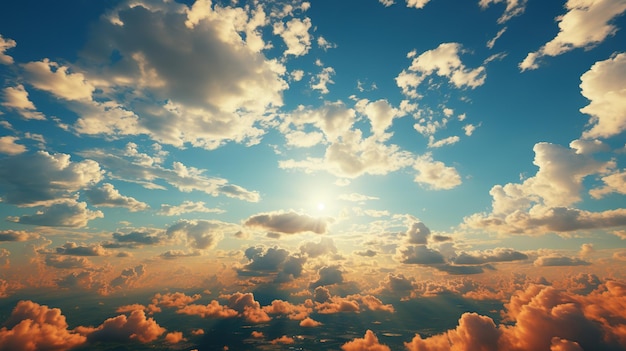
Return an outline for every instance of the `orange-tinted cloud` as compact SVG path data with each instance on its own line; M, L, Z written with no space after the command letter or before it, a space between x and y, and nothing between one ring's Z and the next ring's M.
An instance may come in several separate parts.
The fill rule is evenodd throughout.
M321 325L322 325L322 323L314 320L312 318L308 317L304 318L299 324L299 326L304 327L317 327Z
M58 308L52 308L29 301L20 301L13 310L8 320L3 324L6 326L0 329L0 351L10 351L21 350L25 351L48 350L68 350L83 344L88 340L85 336L67 329L69 328L65 317Z
M171 344L175 344L184 341L188 340L185 338L184 337L182 332L169 332L171 333L167 333L165 337L166 342L170 343Z
M294 344L295 342L296 341L292 338L285 335L284 335L279 338L270 341L271 344Z
M86 327L78 327L76 330L87 337L90 342L97 341L118 341L122 342L134 340L144 343L154 341L165 332L165 328L163 328L152 318L146 318L144 310L136 310L131 312L130 316L122 315L105 320L103 324L96 328Z
M363 338L357 338L344 344L341 348L344 351L392 351L387 345L381 344L376 336L371 330L367 330Z

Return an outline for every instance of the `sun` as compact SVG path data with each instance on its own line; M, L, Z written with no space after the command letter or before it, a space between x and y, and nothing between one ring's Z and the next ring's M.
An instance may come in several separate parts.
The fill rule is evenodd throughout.
M326 206L323 202L319 202L318 204L317 202L317 208L320 212L321 211L325 210Z

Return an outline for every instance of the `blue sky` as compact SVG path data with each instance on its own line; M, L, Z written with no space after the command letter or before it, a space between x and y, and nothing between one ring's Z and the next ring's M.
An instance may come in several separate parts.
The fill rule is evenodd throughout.
M370 296L381 299L374 311L389 311L386 304L433 295L427 281L465 299L507 301L516 292L538 282L561 289L563 294L581 293L572 284L582 273L594 277L598 294L621 281L626 251L626 104L626 3L622 0L543 1L531 0L453 0L281 1L73 1L56 2L19 1L0 6L0 266L0 300L8 316L19 295L45 290L58 297L77 290L105 298L122 294L176 292L231 305L220 318L234 317L254 323L235 300L255 305L247 295L269 288L305 306L304 297L312 296L310 319L326 313L329 300L372 306ZM193 349L197 330L156 329L160 311L145 305L143 309L120 308L127 318L154 315L154 335L138 341L166 345L184 339ZM68 331L67 348L105 342L105 332L85 327ZM8 326L0 330L0 339L19 341ZM354 331L366 344L376 341L364 330ZM32 310L42 310L47 302L30 300ZM273 343L264 335L259 345L288 343L287 339ZM473 283L468 291L458 288L459 280ZM533 346L557 346L548 338ZM336 345L348 350L361 341ZM393 290L397 280L409 289ZM467 342L450 336L451 345ZM325 291L332 298L314 300ZM416 339L406 349L419 350ZM481 321L468 316L467 325ZM592 305L595 295L584 295ZM508 335L499 346L513 341Z

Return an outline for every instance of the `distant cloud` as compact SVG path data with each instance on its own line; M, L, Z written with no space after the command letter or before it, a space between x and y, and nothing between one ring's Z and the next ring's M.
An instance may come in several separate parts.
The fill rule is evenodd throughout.
M554 266L571 266L590 265L590 262L581 259L563 256L543 256L538 258L534 261L534 265L539 267Z
M222 222L214 220L186 220L184 219L177 222L166 229L166 235L170 238L181 241L187 245L190 249L208 250L213 248L224 238L224 231L232 229L232 225Z
M16 143L16 141L21 140L17 137L11 136L4 136L0 138L0 153L10 155L18 155L23 153L27 151L26 146Z
M391 348L385 345L380 343L376 335L372 331L368 329L365 334L363 338L356 338L351 341L347 342L340 347L344 351L362 351L366 350L375 351L391 351ZM407 1L413 1L409 0Z
M363 202L371 200L378 200L379 198L377 197L365 195L357 193L352 193L348 194L340 194L337 199L353 202Z
M557 17L559 29L559 33L550 41L541 47L538 51L529 53L523 61L519 64L519 68L523 71L537 69L540 64L539 60L546 56L557 56L577 48L583 48L588 49L602 42L609 36L614 35L617 30L615 25L609 23L616 17L626 11L626 3L620 0L606 0L602 1L588 0L568 0L564 7L567 11L564 15Z
M51 267L63 269L87 268L92 266L92 264L89 260L84 257L65 256L47 255L44 261L46 265Z
M28 97L28 93L22 84L16 85L18 86L4 88L2 96L4 101L0 105L15 111L25 119L30 120L46 120L45 116L40 112L37 111L33 102Z
M273 212L257 214L250 217L244 221L244 225L250 227L257 228L281 234L295 234L307 232L312 232L318 234L323 234L327 232L327 226L331 223L331 219L319 217L318 218L292 211L287 212Z
M442 162L433 160L432 155L428 153L417 158L413 166L416 171L418 172L414 179L414 181L420 184L424 184L427 188L434 190L446 190L454 188L458 186L462 183L461 178L457 170L453 167L447 166Z
M301 253L306 254L309 258L315 258L324 255L332 254L336 254L338 251L336 247L332 238L322 237L319 242L306 242L301 245L300 248Z
M93 188L85 190L85 194L92 204L97 207L121 207L129 209L132 212L142 211L147 209L150 207L145 203L137 200L131 197L121 195L117 189L110 183L105 183L99 188Z
M41 234L34 232L21 231L11 230L0 230L0 242L8 242L13 241L20 242L32 240L39 238Z
M293 18L286 23L278 22L273 25L273 33L279 35L287 46L287 48L284 52L284 56L292 55L297 57L304 55L308 52L311 46L311 38L309 31L312 25L309 18L300 19L298 18Z
M458 88L475 88L484 84L486 77L485 68L481 66L473 69L467 68L462 62L459 55L463 52L462 46L457 43L442 43L436 49L428 50L413 59L411 64L408 69L403 70L396 78L397 85L401 88L404 95L414 98L418 98L417 88L428 76L435 75L447 78L449 82ZM413 57L413 51L409 56Z
M426 4L430 2L430 0L406 0L407 6L408 7L412 7L418 9L419 9L423 8Z
M505 11L502 16L498 19L498 23L502 24L506 22L512 18L520 15L524 12L527 4L527 0L479 0L479 6L484 9L488 7L493 4L502 3L504 2L507 5Z
M460 265L477 265L494 262L509 262L529 259L527 255L521 252L508 248L496 248L496 249L480 251L464 252L460 252L453 260L454 263Z
M14 61L12 57L4 53L8 50L16 46L17 45L15 41L11 39L7 38L4 38L0 33L0 64L7 65L13 64Z
M323 266L318 271L318 280L311 282L309 287L312 289L323 286L343 283L344 281L343 275L343 271L340 266Z
M133 310L129 316L123 315L107 319L99 326L95 328L91 327L79 327L75 329L82 334L87 335L88 342L109 341L125 342L134 341L144 343L152 342L160 337L167 330L162 327L152 318L146 318L144 310Z
M4 190L3 201L11 204L22 205L30 205L69 196L73 192L89 187L99 182L103 177L103 172L97 162L88 159L77 162L71 162L69 154L50 154L44 150L32 154L28 153L21 154L0 160L0 187Z
M103 218L104 214L100 211L93 211L88 209L86 202L78 202L73 199L64 199L51 204L33 214L27 214L16 217L9 217L8 220L16 223L32 225L58 227L67 227L82 228L87 226L89 221L99 218Z

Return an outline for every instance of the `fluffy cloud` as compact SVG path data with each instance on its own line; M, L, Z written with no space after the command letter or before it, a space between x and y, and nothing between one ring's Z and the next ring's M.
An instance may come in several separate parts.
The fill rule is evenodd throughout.
M303 266L307 259L306 257L298 255L290 255L287 250L275 247L266 249L259 247L251 247L245 250L245 256L251 261L237 271L241 275L263 276L268 275L275 275L275 282L281 283L289 281L300 276L303 270Z
M37 233L23 231L7 230L0 230L0 242L7 241L15 241L20 242L32 240L39 238L41 236Z
M180 240L187 244L190 248L202 250L208 250L213 248L224 238L224 231L231 226L223 222L211 220L181 220L176 223L168 228L167 227L166 233L168 237Z
M196 202L190 201L185 201L177 206L165 204L162 204L160 209L158 213L165 216L175 216L187 213L199 212L202 213L222 213L225 211L217 208L209 208L205 207L205 203L201 201Z
M429 248L425 245L408 245L403 247L398 248L397 253L397 258L399 262L407 264L433 265L438 264L442 264L446 262L443 256L439 251Z
M519 65L521 70L537 69L540 66L538 60L545 56L556 56L572 50L576 48L589 48L605 40L608 36L612 35L617 31L617 27L610 23L614 18L618 16L626 10L626 4L620 0L568 0L565 6L567 12L558 18L559 33L550 41L541 47L538 51L529 53L525 59Z
M372 132L376 135L381 135L392 125L393 119L402 115L402 112L390 105L388 101L383 99L372 102L365 99L358 101L356 107L357 111L366 116L370 122Z
M596 138L600 137L605 138L618 135L626 130L626 72L626 53L620 53L606 60L597 62L585 73L581 77L581 93L590 101L589 105L584 107L579 111L591 115L590 124L591 128L583 132L583 138ZM626 9L626 5L622 6Z
M113 238L119 243L126 243L144 245L153 245L161 243L167 240L167 238L162 230L146 229L137 229L139 230L134 230L128 233L121 233L117 232L112 234Z
M323 255L332 254L337 254L337 249L332 238L321 238L319 242L315 243L316 242L306 242L300 246L300 251L304 254L311 258L315 258Z
M479 0L479 6L484 9L488 7L493 4L501 3L505 3L506 7L505 11L502 16L498 19L498 23L502 24L508 21L513 17L520 15L524 12L527 4L527 0Z
M17 45L15 41L11 39L7 38L4 38L1 34L0 37L0 64L9 65L13 63L14 61L12 57L4 53L8 50L16 46Z
M98 163L92 160L84 160L77 162L72 162L68 154L50 154L44 151L39 151L33 154L21 154L0 160L0 185L4 191L3 198L4 202L19 205L27 205L56 199L60 197L66 197L71 193L98 183L102 179L103 173Z
M172 168L167 168L160 164L159 156L151 156L138 151L135 144L129 142L125 150L89 150L80 153L84 156L97 160L103 167L115 170L115 178L140 184L147 188L154 189L166 189L162 186L154 183L157 179L161 179L182 192L201 191L212 196L221 195L257 203L260 199L258 192L248 190L240 186L228 183L227 179L205 176L205 170L185 165L179 162L172 162Z
M626 290L622 282L608 281L605 285L588 295L577 295L560 291L551 287L532 285L512 296L503 314L507 323L496 326L491 318L473 313L466 313L462 315L456 328L443 333L423 339L420 335L416 335L411 342L404 343L407 349L412 351L425 350L492 350L500 349L513 350L547 350L618 349L626 346L626 339L623 331L626 324L621 312Z
M85 336L67 329L69 328L65 317L58 308L52 308L29 301L19 301L8 319L0 330L0 350L4 351L17 350L31 351L40 350L68 350L84 344L88 340Z
M129 316L124 315L120 315L116 317L105 320L101 325L96 328L84 327L79 327L75 329L82 334L87 335L89 342L106 341L116 341L121 342L136 341L144 343L150 342L155 340L165 332L165 328L161 327L153 318L146 318L145 312L140 309L131 312Z
M415 98L420 97L416 90L426 78L431 75L435 75L447 78L451 84L458 88L475 88L483 84L486 77L485 68L481 66L473 69L468 68L461 62L460 55L463 51L462 46L457 43L442 43L435 49L426 51L413 59L411 64L407 70L403 70L396 78L396 82L406 96ZM411 52L408 56L413 57L416 52Z
M460 252L453 260L454 264L465 265L478 265L493 262L508 262L528 259L527 255L521 252L507 248L496 248L496 249L480 251L466 252Z
M340 284L344 282L343 271L340 266L323 266L318 271L318 279L310 283L310 288L315 288L323 286L336 284Z
M63 269L86 268L93 266L90 261L84 257L62 256L51 255L47 255L44 262L48 266Z
M180 314L193 315L197 315L203 318L229 318L237 316L238 312L226 306L220 305L218 301L212 300L208 305L204 305L191 304L180 308L176 312Z
M294 234L308 232L319 234L323 234L327 232L327 227L331 220L327 218L317 218L291 211L289 212L277 212L265 213L254 215L245 220L244 225L282 234Z
M563 256L558 256L554 255L552 256L543 256L538 258L534 261L534 265L542 267L549 266L571 266L590 265L590 263L582 259Z
M429 188L435 190L445 190L454 188L462 183L461 178L457 171L454 167L446 166L442 161L434 161L429 153L416 158L413 168L418 172L414 179L415 182L425 185Z
M110 183L105 183L99 188L94 188L85 190L85 194L89 200L94 206L101 207L123 207L128 209L132 212L143 211L150 207L145 203L137 200L131 197L121 195L117 189Z
M12 87L8 87L3 90L3 95L4 101L1 105L18 112L24 119L39 120L45 120L45 116L41 113L36 111L36 107L28 97L28 93L22 84Z
M69 67L60 65L45 58L43 61L32 62L22 65L25 72L25 77L29 83L39 90L43 90L53 94L57 97L67 100L91 100L95 87L87 81L85 75L79 72L75 73L71 72Z
M604 228L622 225L625 221L626 210L618 209L601 212L591 212L570 207L581 199L584 179L590 175L608 173L614 166L613 162L598 161L589 155L577 152L577 150L547 143L539 143L534 146L535 155L534 164L540 168L535 175L520 183L510 183L503 186L497 185L490 190L492 201L492 214L476 214L465 218L465 224L470 227L487 229L505 233L528 233L541 234L547 232L566 232L584 229Z
M260 51L264 46L259 29L267 24L267 18L261 6L241 8L214 5L210 2L198 1L192 7L170 2L146 4L142 3L123 4L97 24L83 55L98 71L92 70L88 74L102 85L104 97L121 110L132 110L134 114L83 114L76 124L77 131L89 134L131 134L146 133L157 141L181 147L186 143L208 149L214 149L229 141L256 144L264 132L256 126L266 114L282 104L282 92L288 85L281 77L286 69L279 61L266 59ZM284 37L296 37L301 44L305 41L298 26L307 22L293 19L281 33ZM162 102L160 106L147 105L142 99L146 95ZM292 45L293 53L304 53ZM120 59L111 62L112 53ZM117 100L124 101L124 105L118 104Z
M293 18L285 23L279 22L274 24L273 28L273 32L281 37L287 46L287 48L284 52L284 56L291 55L296 56L302 56L307 53L311 46L311 38L309 32L312 25L311 20L308 18L301 19L297 18Z
M18 155L27 151L27 149L24 145L16 143L19 139L18 137L8 136L0 137L0 153L10 155Z
M392 351L389 347L383 344L380 344L377 337L371 330L367 330L363 338L357 338L342 345L341 348L344 351Z
M430 0L406 0L407 6L408 7L412 7L418 9L419 9L423 8L426 4L430 2ZM382 0L384 1L386 0Z
M102 211L92 211L87 208L87 204L83 202L78 202L73 199L65 199L58 201L31 215L24 215L17 217L10 217L9 220L17 223L42 226L53 226L82 228L87 226L89 221L98 218L104 218Z
M597 199L601 198L611 193L626 194L626 170L621 172L617 172L603 177L601 179L604 185L598 188L592 189L588 192L591 196Z

